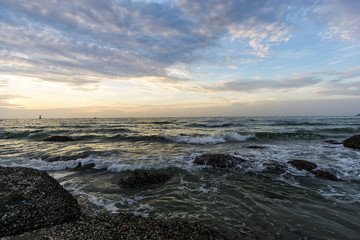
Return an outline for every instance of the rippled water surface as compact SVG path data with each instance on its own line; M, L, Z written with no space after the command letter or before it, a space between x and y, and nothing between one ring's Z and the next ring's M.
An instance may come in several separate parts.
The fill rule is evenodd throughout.
M341 143L345 139L360 132L360 117L245 117L243 118L184 118L86 119L0 120L0 166L25 166L47 171L78 199L87 213L97 215L113 212L129 212L140 215L164 219L184 219L199 222L222 229L234 231L252 231L260 239L360 239L360 151L346 148L341 144L331 144L328 140ZM163 185L127 190L120 189L116 183L133 169L145 169L157 172L165 172L171 175L172 179ZM224 153L240 157L248 161L232 169L216 169L194 165L192 160L203 153ZM341 181L332 181L316 178L311 173L293 168L287 162L295 159L309 160L317 164L319 169L326 169L335 174ZM69 136L77 140L73 142L44 142L44 138L55 135ZM269 173L264 170L269 163L285 164L286 168L284 173ZM95 163L97 171L73 171L79 162L83 164Z

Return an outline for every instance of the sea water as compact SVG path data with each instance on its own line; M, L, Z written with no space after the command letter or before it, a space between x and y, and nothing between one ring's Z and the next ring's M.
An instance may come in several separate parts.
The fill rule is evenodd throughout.
M205 224L226 231L250 231L260 239L360 239L360 150L346 148L340 143L345 139L360 132L360 117L246 117L220 118L145 118L111 119L0 119L0 165L30 167L46 171L56 179L77 198L84 211L92 215L123 212L161 219L186 220ZM162 185L132 189L120 189L116 183L134 169L141 169L167 173L172 177L170 181ZM218 169L192 164L195 157L205 153L220 153L233 155L248 160L233 169ZM333 181L316 178L309 172L298 170L286 162L296 159L306 160L316 163L319 169L325 169L335 174L341 181ZM265 171L266 165L274 163L286 165L284 173L272 173ZM42 140L55 135L74 137L74 142L47 142ZM93 163L98 171L74 171L79 162L83 165Z

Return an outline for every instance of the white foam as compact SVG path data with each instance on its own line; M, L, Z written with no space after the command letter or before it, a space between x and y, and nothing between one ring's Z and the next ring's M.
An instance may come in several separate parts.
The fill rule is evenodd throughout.
M243 141L245 141L251 137L253 137L253 135L243 135L236 133L227 133L225 134L211 135L207 135L191 136L183 135L171 136L163 135L164 138L171 141L181 143L195 144L206 145L213 145L221 143Z
M218 192L218 188L216 187L211 187L207 188L206 189L205 184L204 184L198 188L198 191L206 193L214 193Z
M1 166L14 167L25 167L37 169L43 171L55 171L64 170L68 168L73 168L77 165L76 161L70 160L72 161L61 161L49 162L39 159L15 158L17 159L0 159L1 161Z

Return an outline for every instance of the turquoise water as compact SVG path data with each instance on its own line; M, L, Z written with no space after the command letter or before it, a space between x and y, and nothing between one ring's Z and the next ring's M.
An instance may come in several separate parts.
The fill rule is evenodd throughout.
M359 239L360 231L360 151L346 148L339 144L330 144L328 140L339 142L353 135L360 133L360 117L244 117L242 118L146 118L124 119L34 119L0 120L0 166L25 166L47 171L78 199L84 210L90 214L97 215L113 212L126 212L163 219L183 219L198 222L229 231L251 230L259 239ZM117 181L134 169L146 169L170 174L173 178L165 185L128 190L118 189ZM194 165L192 160L203 153L224 153L240 157L248 161L230 170L216 169ZM319 169L328 169L342 180L337 182L316 178L309 172L296 170L285 162L296 159L308 160L317 164ZM285 172L276 174L264 171L268 163L282 163L286 165ZM72 136L76 141L72 142L46 142L41 140L54 135ZM83 164L94 163L99 171L78 172L73 170L79 162ZM248 148L255 146L262 148Z

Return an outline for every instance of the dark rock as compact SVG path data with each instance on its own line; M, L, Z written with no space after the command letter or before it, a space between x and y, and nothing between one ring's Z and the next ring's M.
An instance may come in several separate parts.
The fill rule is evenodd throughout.
M333 174L327 170L313 170L312 172L315 176L315 177L319 178L326 179L334 181L338 181L339 179Z
M292 160L287 162L289 163L295 167L299 170L303 170L310 171L316 168L317 166L317 164L304 160Z
M218 231L212 228L203 225L183 221L179 222L171 221L164 221L127 214L111 214L109 215L83 218L75 222L63 224L46 229L42 229L24 234L22 237L26 239L185 239L197 239L201 240L214 239L228 239ZM256 239L251 237L244 238L240 237L237 239Z
M76 220L80 215L80 208L76 199L59 184L54 178L43 172L33 169L18 167L13 168L5 167L0 167L0 237L10 235L19 234L24 232L46 227L50 227L56 225Z
M344 141L344 147L346 147L356 149L360 149L360 133L359 135L355 135L345 140Z
M240 163L247 161L245 160L240 158L229 155L223 154L202 154L204 155L197 156L194 161L195 164L202 165L209 165L214 167L223 168L230 168L234 167Z
M334 140L327 140L323 142L327 143L337 145L343 144L345 142L341 142Z
M83 166L83 164L79 162L77 166L73 169L77 171L82 171L91 170L97 165L94 163L84 164Z
M118 185L122 188L131 188L145 186L164 183L170 180L170 176L166 174L158 173L150 173L149 171L141 170L135 170L125 177L121 179L118 183Z
M59 142L72 141L76 141L72 138L67 136L52 136L43 140L46 141L52 141Z
M251 149L264 149L269 148L265 146L251 145L250 146L246 146L246 148Z
M265 168L266 167L264 171L268 173L279 174L281 174L285 172L286 170L286 166L284 164L276 163L278 162L275 162L271 163L264 163Z

